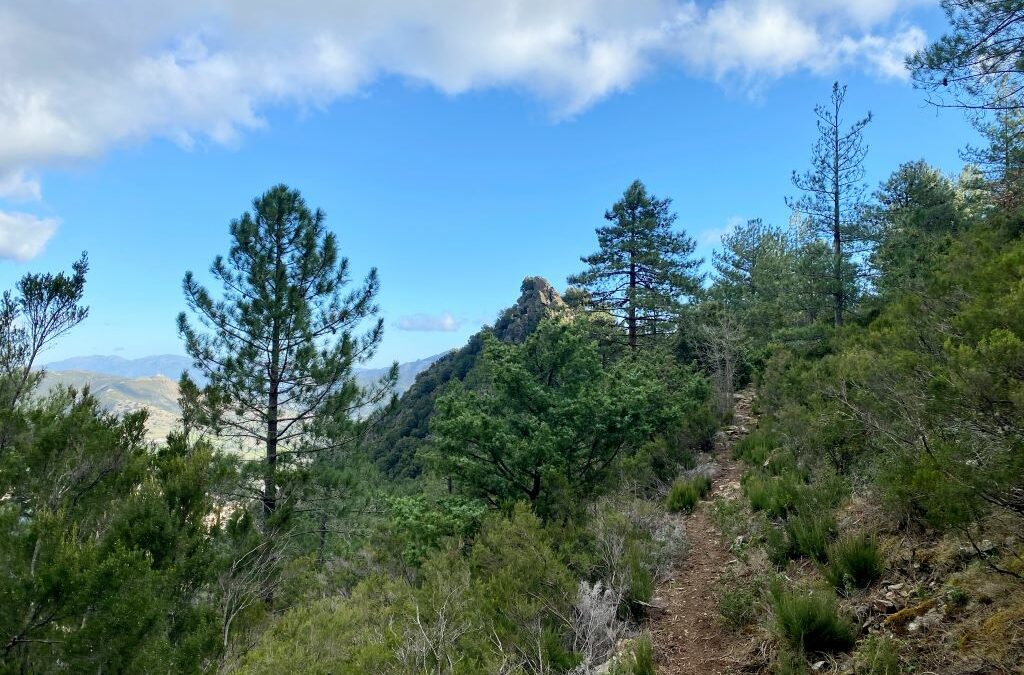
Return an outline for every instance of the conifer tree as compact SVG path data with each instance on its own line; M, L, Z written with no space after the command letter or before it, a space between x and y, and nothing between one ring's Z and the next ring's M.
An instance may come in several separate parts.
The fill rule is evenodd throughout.
M787 203L815 233L828 241L832 249L832 290L835 326L841 326L849 298L845 292L849 277L854 276L850 257L851 247L866 240L858 221L864 201L864 160L868 151L863 139L863 131L872 118L870 113L844 130L842 113L847 87L834 82L830 104L816 106L818 137L812 149L810 169L801 175L793 171L792 182L803 194L798 200L788 199Z
M906 60L916 87L926 91L930 101L937 106L1008 111L1024 109L1024 3L1020 0L942 0L942 5L952 30Z
M372 320L379 310L374 301L380 285L374 268L360 285L346 292L351 280L348 259L339 256L335 234L326 231L324 212L310 210L298 191L279 184L254 200L252 210L230 224L232 243L227 258L216 256L209 273L223 286L222 297L216 300L188 271L182 282L186 301L196 319L193 324L183 312L177 322L187 351L208 381L203 399L206 425L220 435L263 447L261 500L265 519L273 515L278 504L277 465L282 454L310 451L307 429L321 417L345 418L367 402L367 398L381 396L388 383L368 393L361 390L353 379L352 365L367 360L374 352L382 336L382 319L376 319L363 334L357 334L363 321Z
M682 302L698 293L701 286L702 276L697 271L703 260L692 257L696 247L694 240L683 232L672 230L677 216L670 211L671 200L650 196L642 182L636 180L604 216L611 224L597 229L600 251L580 259L589 266L586 270L569 278L569 283L582 286L588 294L587 303L590 309L608 313L625 324L629 348L635 349L641 339L672 330Z

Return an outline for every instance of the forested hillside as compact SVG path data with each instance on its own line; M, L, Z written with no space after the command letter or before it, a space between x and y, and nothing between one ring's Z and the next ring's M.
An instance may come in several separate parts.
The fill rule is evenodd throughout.
M1024 660L1024 211L1023 3L946 1L952 33L909 59L913 77L926 94L972 110L989 145L965 150L963 171L949 176L911 153L878 184L867 183L865 166L874 119L867 111L851 110L841 82L824 91L817 110L798 111L818 133L806 167L794 167L788 226L751 220L724 235L711 260L700 260L695 239L678 223L686 208L634 180L609 202L563 293L538 276L525 276L518 300L461 347L437 359L398 397L399 365L359 380L383 337L377 270L355 279L326 215L290 186L273 185L228 225L229 248L203 253L213 260L208 277L183 271L184 306L176 326L195 370L177 383L179 420L160 443L147 443L147 413L104 410L97 393L51 384L41 391L40 353L75 330L89 312L89 259L84 255L66 272L26 274L0 305L0 672L505 674L802 673L1020 673ZM223 452L224 443L245 443L251 454Z

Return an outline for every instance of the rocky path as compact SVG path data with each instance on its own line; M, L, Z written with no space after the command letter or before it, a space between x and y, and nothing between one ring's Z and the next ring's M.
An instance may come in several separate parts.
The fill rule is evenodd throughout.
M731 456L732 444L747 433L754 421L751 408L753 391L744 391L737 394L733 424L726 427L716 440L713 461L714 472L712 492L708 500L701 503L692 514L684 516L689 547L688 553L671 576L656 590L654 604L664 610L650 623L659 675L707 675L732 672L745 640L723 626L719 617L716 595L721 577L736 561L714 524L711 501L718 497L729 499L739 498L741 469Z

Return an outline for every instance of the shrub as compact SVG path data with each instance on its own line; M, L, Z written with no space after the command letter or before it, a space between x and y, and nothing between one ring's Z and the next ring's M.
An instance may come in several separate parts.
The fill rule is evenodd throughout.
M633 619L638 621L643 618L647 605L653 596L655 581L650 569L644 563L643 557L639 551L634 550L629 556L629 583L625 598L628 613Z
M875 538L867 533L857 533L842 537L827 548L828 565L824 570L825 577L836 588L854 587L865 588L878 579L884 571L884 563Z
M634 640L629 653L623 655L617 659L610 670L608 675L656 675L652 640L648 634L643 634Z
M738 631L756 622L758 613L757 603L762 591L762 583L760 579L754 579L748 582L741 582L731 575L725 578L717 594L718 605L720 614L725 624L730 628Z
M788 649L782 649L777 655L771 672L775 675L806 675L809 671L808 665L805 657L801 654Z
M689 479L678 479L672 485L666 500L666 506L671 512L692 511L695 506L710 490L711 484L709 479L704 474L698 474Z
M732 454L734 459L742 460L748 464L755 466L762 466L778 445L778 439L771 433L759 429L750 433L734 445Z
M744 493L747 497L754 511L762 511L772 517L783 517L796 507L803 484L803 478L795 471L787 471L778 476L768 476L758 472L749 473L745 475L742 481Z
M775 586L771 593L771 602L774 618L774 627L780 639L791 649L806 653L845 651L854 645L856 635L854 624L849 618L841 614L834 594L818 591L809 593L785 590L780 586Z
M795 514L786 521L785 527L790 553L792 555L812 558L816 560L823 561L826 557L829 541L835 531L836 525L834 517L828 513L814 513Z
M762 541L767 555L770 561L779 568L784 568L787 564L790 558L791 552L791 547L784 532L769 521L763 520L761 524L760 537Z
M902 672L898 655L893 640L880 636L871 636L859 646L854 656L855 672L861 675L898 675Z

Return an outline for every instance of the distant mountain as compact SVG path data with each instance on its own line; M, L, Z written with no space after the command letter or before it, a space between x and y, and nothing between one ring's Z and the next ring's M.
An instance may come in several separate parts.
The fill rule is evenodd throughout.
M183 371L187 371L195 378L199 377L199 373L193 366L191 357L165 354L149 356L135 359L127 359L116 355L110 356L95 355L74 357L46 364L45 369L51 372L66 371L74 371L96 373L131 378L162 376L177 381Z
M150 414L147 435L151 440L161 440L172 429L180 414L177 381L182 371L188 370L198 380L199 376L188 357L173 355L158 355L129 360L118 356L95 356L75 357L47 364L45 368L46 374L39 390L44 394L58 386L65 386L80 389L87 385L105 409L118 414L123 414L145 408ZM417 375L447 354L447 352L400 365L396 393L401 396L415 380ZM371 384L387 373L387 368L355 370L356 379L363 385Z
M416 361L399 364L399 372L395 390L400 397L414 382L419 373L425 370L437 361L446 356L449 352L442 352ZM389 368L356 368L354 371L357 381L364 386L372 384L388 373Z
M74 357L46 364L44 368L51 373L72 371L80 373L92 373L130 378L140 378L163 377L177 381L183 371L187 371L194 379L201 380L202 376L199 370L194 368L191 357L176 355L155 355L132 359L115 356L94 355ZM416 375L447 354L447 351L415 361L399 364L399 376L396 388L398 394L404 393L415 379ZM354 372L358 381L363 384L370 384L387 374L389 368L355 368Z
M180 414L180 409L177 402L178 394L177 380L160 375L149 377L132 378L101 373L71 370L47 371L38 391L44 395L58 386L71 387L80 390L86 386L106 410L121 415L143 409L149 410L149 420L147 426L147 438L151 440L162 440L174 426Z

